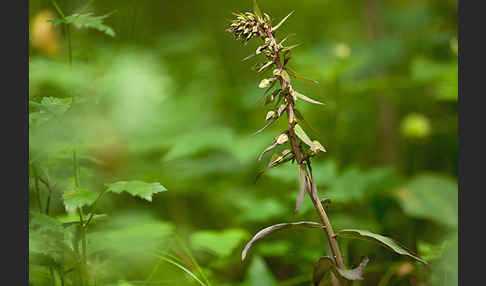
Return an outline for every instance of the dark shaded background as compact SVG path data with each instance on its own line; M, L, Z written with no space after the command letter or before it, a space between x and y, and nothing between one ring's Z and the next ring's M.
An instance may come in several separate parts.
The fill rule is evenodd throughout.
M82 187L100 191L104 184L122 179L159 182L170 191L156 195L152 204L127 196L108 195L97 209L109 218L95 225L90 234L90 269L101 285L198 285L195 281L178 269L158 259L156 255L172 246L170 237L177 233L187 245L214 285L309 285L314 261L324 254L326 242L317 230L292 230L274 234L255 245L245 263L240 262L240 253L246 241L259 229L278 222L318 219L309 200L297 214L292 213L298 188L297 169L293 164L270 170L254 185L254 176L264 167L270 156L257 163L257 156L286 124L282 121L255 137L250 134L263 126L267 109L257 100L263 91L256 86L264 76L250 70L256 59L241 62L257 46L256 41L243 46L224 31L233 11L251 10L251 1L152 1L145 0L57 1L65 14L70 15L82 8L99 16L116 11L103 21L116 32L115 38L93 29L72 29L72 69L68 63L68 48L65 30L46 21L58 17L51 1L30 1L30 31L29 100L40 103L43 97L72 98L73 103L63 115L39 125L30 117L30 148L55 183L52 214L64 218L71 216L62 206L62 193L72 185L71 149L74 144L80 153ZM327 148L327 153L317 156L313 162L321 197L332 198L329 214L335 229L360 228L393 237L431 263L424 266L369 242L341 239L340 244L348 266L357 266L362 255L370 257L364 280L354 285L457 285L457 1L394 1L259 0L260 7L277 22L291 11L296 11L276 34L281 38L290 33L297 33L287 43L302 43L294 52L290 66L304 76L320 81L318 86L294 79L294 87L302 93L326 104L322 106L298 103L307 120L318 132L307 131ZM30 263L31 285L50 285L46 268ZM36 200L30 199L31 210L37 210Z

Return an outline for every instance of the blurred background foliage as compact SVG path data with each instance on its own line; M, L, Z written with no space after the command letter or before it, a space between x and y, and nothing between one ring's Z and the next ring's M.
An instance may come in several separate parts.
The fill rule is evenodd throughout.
M54 183L51 215L65 220L73 214L64 210L61 193L73 186L71 148L76 145L80 159L81 185L100 192L105 184L122 179L161 182L169 191L154 196L152 204L129 196L108 194L96 209L107 216L92 226L88 237L90 270L99 285L197 285L197 281L184 271L160 258L161 253L172 251L193 273L200 269L188 257L193 256L213 285L310 285L313 262L325 254L326 242L322 234L314 230L287 231L275 234L257 243L244 263L240 262L240 253L246 241L259 229L275 223L300 220L318 220L310 201L306 201L298 214L292 214L298 187L297 168L292 164L267 171L255 185L255 174L266 166L255 159L285 124L283 120L255 137L250 135L264 125L265 108L257 100L262 92L257 86L263 76L250 69L255 60L241 62L258 43L243 47L224 31L233 11L251 10L251 0L228 1L64 0L57 2L66 16L81 12L99 16L111 13L108 17L91 22L87 21L71 28L72 67L68 64L69 52L66 29L47 21L60 18L49 0L31 0L30 5L29 125L31 160L39 163ZM320 81L317 85L295 80L296 89L322 102L325 106L316 106L301 102L298 107L316 131L312 135L324 145L328 152L316 157L314 170L321 197L332 198L329 214L335 229L362 228L393 237L431 263L425 266L389 252L379 246L359 241L339 239L347 266L355 266L365 254L372 260L364 272L365 280L354 285L457 285L457 226L458 222L457 187L457 0L362 0L333 1L323 0L279 1L259 0L260 7L277 22L292 10L297 11L276 34L281 38L290 33L297 33L288 41L302 45L294 51L290 66L302 75ZM49 269L30 260L30 285L52 285ZM30 210L39 210L31 184ZM48 190L41 186L40 201L46 201Z

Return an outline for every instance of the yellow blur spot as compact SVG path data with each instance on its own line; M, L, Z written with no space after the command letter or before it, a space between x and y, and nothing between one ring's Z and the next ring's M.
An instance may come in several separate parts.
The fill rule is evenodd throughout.
M32 46L39 50L41 52L50 56L57 54L60 48L60 39L58 31L51 22L48 21L56 18L55 14L48 10L42 10L35 15L31 20L30 35L30 39Z
M351 48L345 43L338 43L334 48L334 53L337 58L344 59L348 58L351 54Z

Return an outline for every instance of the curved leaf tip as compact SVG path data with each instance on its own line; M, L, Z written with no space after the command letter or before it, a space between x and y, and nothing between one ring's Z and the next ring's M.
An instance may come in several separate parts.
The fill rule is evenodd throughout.
M268 235L278 230L285 229L286 229L299 226L311 228L319 228L322 226L318 223L314 222L302 221L303 222L287 223L282 223L270 226L263 229L253 236L251 240L248 242L243 250L241 255L242 261L244 261L246 257L248 251L255 242Z

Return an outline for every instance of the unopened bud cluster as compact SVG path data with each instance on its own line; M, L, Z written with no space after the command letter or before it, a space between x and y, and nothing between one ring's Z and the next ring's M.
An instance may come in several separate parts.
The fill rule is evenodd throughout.
M243 13L232 13L237 17L230 22L230 28L227 29L227 31L231 32L237 40L242 40L246 43L253 37L259 37L264 35L264 31L268 28L268 24L266 24L270 22L270 18L266 13L264 19L250 12Z

